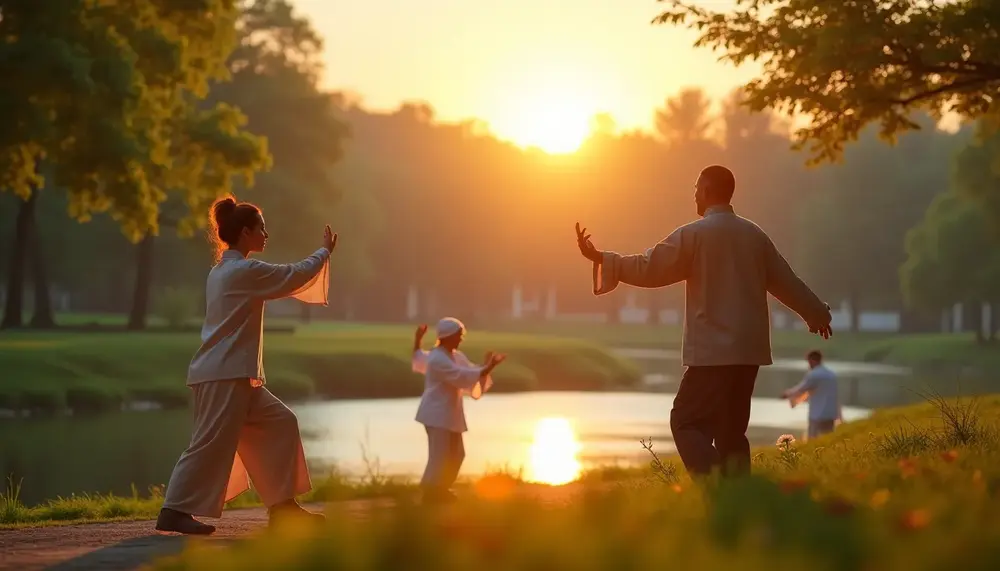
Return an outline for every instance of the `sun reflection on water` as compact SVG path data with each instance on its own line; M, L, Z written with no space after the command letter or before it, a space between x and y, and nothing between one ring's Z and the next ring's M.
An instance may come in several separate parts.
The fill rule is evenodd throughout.
M528 481L556 485L562 485L573 481L579 477L582 467L577 457L581 449L572 425L566 418L543 418L536 424L532 443L529 450Z

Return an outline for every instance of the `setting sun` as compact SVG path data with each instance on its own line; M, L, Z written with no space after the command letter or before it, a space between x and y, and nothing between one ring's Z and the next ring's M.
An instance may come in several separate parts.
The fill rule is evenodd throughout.
M591 121L597 110L596 104L588 94L589 90L580 88L577 84L583 82L567 77L564 81L528 86L518 91L514 100L506 103L508 120L497 126L505 136L522 147L535 147L551 154L567 154L578 150L591 133Z
M565 154L577 151L590 133L590 117L584 110L574 109L572 105L565 105L561 106L557 103L538 109L537 115L530 119L530 124L524 125L522 139L524 145L530 147L537 147L551 154Z
M580 476L581 465L577 457L581 447L577 440L575 432L567 419L561 418L546 418L539 421L536 425L529 458L529 481L554 485L562 485L573 481Z

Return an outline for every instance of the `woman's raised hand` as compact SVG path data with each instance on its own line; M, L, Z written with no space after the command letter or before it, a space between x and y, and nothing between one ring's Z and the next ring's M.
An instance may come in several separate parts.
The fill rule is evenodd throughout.
M338 236L336 233L333 233L331 227L327 224L324 231L324 240L323 245L328 251L332 253L336 247Z

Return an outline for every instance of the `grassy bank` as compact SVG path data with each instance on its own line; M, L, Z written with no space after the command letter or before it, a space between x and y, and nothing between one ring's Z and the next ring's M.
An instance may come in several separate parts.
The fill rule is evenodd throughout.
M184 385L187 365L200 340L196 333L47 333L13 332L0 335L0 369L4 376L0 388L0 408L50 412L66 408L80 413L116 409L128 401L152 401L166 407L186 406L190 392ZM272 333L267 336L264 356L270 390L289 401L311 398L385 398L419 396L423 380L409 369L412 328L400 326L343 326L339 327L304 327L293 333ZM510 359L495 372L495 391L506 392L533 390L602 390L634 386L641 374L635 365L588 341L517 334L471 332L463 349L476 361L489 349L508 353Z
M134 489L131 495L121 496L110 494L80 494L52 499L36 505L27 505L19 499L19 483L8 480L6 490L0 493L0 530L29 527L154 519L162 506L164 490L162 486L153 487L144 493ZM328 503L362 499L394 499L405 502L419 498L419 489L415 479L381 474L377 468L371 468L360 478L348 476L335 470L314 479L314 490L298 499L303 503ZM503 486L524 485L521 475L502 471L496 471L472 481L463 477L455 487L465 495L473 488L494 485L499 481ZM642 470L613 467L589 469L581 474L580 481L590 483L621 481L635 478ZM227 504L226 510L263 506L255 491L250 490Z
M990 371L1000 368L1000 343L989 345L977 345L974 334L901 334L836 332L830 340L823 340L804 331L773 330L772 335L772 348L776 357L800 358L809 350L819 348L832 359L894 364L929 370L969 367ZM680 326L530 322L508 322L491 325L490 329L543 335L579 338L612 347L624 347L680 349L683 334Z
M913 570L994 569L1000 561L1000 492L1000 449L996 434L1000 397L990 397L975 408L954 401L878 413L870 420L846 426L829 437L801 446L793 442L756 453L754 477L696 487L667 468L662 481L585 494L565 507L502 498L469 500L438 512L406 507L375 512L371 518L332 517L326 530L288 531L278 542L251 539L227 549L189 549L188 553L161 562L156 568L176 570L253 569L505 569L691 569L802 570L909 569Z
M34 506L25 505L18 497L19 483L8 481L6 490L0 496L0 529L13 529L30 526L151 519L155 518L163 502L163 487L154 487L144 493L134 490L131 496L117 496L109 494L81 494L63 498L56 498ZM370 498L401 498L414 495L418 487L409 480L372 473L360 478L351 478L333 470L324 477L315 478L314 490L300 499L307 503L330 502ZM252 489L227 504L227 509L262 506L260 499Z

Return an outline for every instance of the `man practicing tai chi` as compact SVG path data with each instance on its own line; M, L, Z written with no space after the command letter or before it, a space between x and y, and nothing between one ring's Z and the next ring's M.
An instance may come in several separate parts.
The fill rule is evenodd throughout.
M704 475L719 467L725 475L736 475L750 471L750 446L746 436L754 386L759 367L772 364L770 341L770 315L767 296L768 292L804 319L810 331L828 339L832 332L830 310L794 272L760 226L735 214L730 204L736 186L732 171L718 165L704 168L696 182L695 201L700 220L681 226L643 254L625 255L597 250L585 230L576 225L580 253L593 262L594 295L608 294L621 283L644 288L658 288L685 281L686 301L682 357L685 370L671 411L670 424L675 445L687 470L693 475Z

